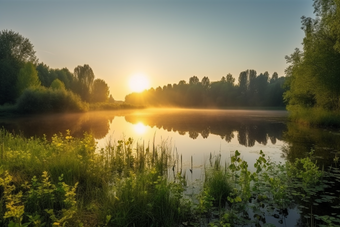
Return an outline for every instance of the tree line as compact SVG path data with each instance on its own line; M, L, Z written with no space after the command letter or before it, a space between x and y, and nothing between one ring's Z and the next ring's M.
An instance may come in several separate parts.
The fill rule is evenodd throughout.
M282 96L284 92L284 87L285 77L279 77L275 71L270 78L268 71L257 75L256 70L247 70L240 73L237 84L235 84L235 79L230 73L220 79L222 80L210 82L209 77L203 77L201 81L197 76L190 77L188 84L185 80L181 80L178 84L169 84L162 87L152 88L140 93L133 92L125 97L125 102L133 104L141 104L147 106L165 106L188 107L274 107L285 107Z
M110 98L112 101L112 94L109 98L109 87L105 81L99 78L95 79L94 73L92 69L87 63L82 66L77 66L72 74L67 68L57 69L50 69L47 65L43 63L39 63L36 68L41 85L45 87L54 87L56 81L61 84L62 87L71 91L74 93L79 95L83 101L88 102L105 102Z
M35 53L34 48L30 41L14 31L8 30L2 30L0 34L0 105L6 104L11 105L15 104L17 109L23 112L41 112L79 110L84 110L88 109L88 103L104 102L109 99L109 89L107 83L103 80L98 78L96 79L93 71L89 65L77 66L72 74L67 68L59 69L52 69L43 63L39 63ZM110 99L113 100L111 95Z

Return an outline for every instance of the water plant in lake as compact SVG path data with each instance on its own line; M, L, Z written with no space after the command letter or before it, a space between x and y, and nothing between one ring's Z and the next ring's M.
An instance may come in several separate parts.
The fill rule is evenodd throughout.
M328 171L320 170L312 158L312 151L309 157L298 159L293 163L286 162L285 164L278 163L274 163L261 152L259 157L254 164L255 171L251 173L248 169L248 164L240 158L240 153L236 150L235 155L231 156L231 163L223 168L221 166L219 157L217 156L211 171L206 171L206 177L212 181L222 181L217 184L204 184L204 193L208 193L212 191L219 191L215 188L210 188L228 183L233 187L229 194L228 200L223 209L219 208L219 218L210 223L211 226L240 226L244 225L267 226L274 226L284 224L290 211L295 212L293 208L298 207L298 212L300 212L300 221L306 224L302 226L337 226L340 222L340 197L335 195L340 191L334 187L340 180L340 172L338 168L332 167ZM207 196L212 196L212 201L217 201L222 195L212 193ZM215 171L216 169L226 177L221 178ZM272 221L268 222L271 216Z

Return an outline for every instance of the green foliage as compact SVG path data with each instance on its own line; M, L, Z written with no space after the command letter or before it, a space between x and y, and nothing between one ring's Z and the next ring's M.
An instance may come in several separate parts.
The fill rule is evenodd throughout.
M39 63L36 67L37 73L38 71L38 76L41 82L41 85L45 87L50 87L53 81L57 79L61 81L64 85L66 89L71 90L75 92L76 89L75 78L71 72L66 68L60 69L50 69L47 65L43 63Z
M17 86L18 94L20 94L21 95L25 89L32 87L32 88L39 87L41 83L38 77L37 72L34 65L30 62L26 63L25 63L23 67L20 70L18 75Z
M88 110L88 104L81 101L79 97L71 92L66 90L58 89L59 90L54 89L50 89L42 87L36 88L30 88L25 90L18 100L16 106L17 112L22 113L29 114L36 113L59 112L80 112Z
M191 217L191 205L183 196L186 185L185 178L179 174L171 180L167 177L168 163L171 158L166 144L159 146L152 145L152 149L137 145L134 150L133 145L133 139L119 141L115 144L110 144L106 147L98 150L92 136L85 134L83 139L74 139L68 131L65 136L56 134L49 142L44 138L40 139L32 138L28 139L0 130L0 139L1 143L0 154L0 166L12 176L11 183L17 190L12 190L14 197L13 209L17 212L11 216L12 223L29 223L33 226L32 222L42 224L46 222L66 223L65 226L74 226L78 223L77 218L81 218L81 222L86 226L123 226L128 225L149 226L154 223L160 226L173 226ZM44 173L41 181L35 177L42 172ZM0 201L5 202L6 200L0 193ZM5 210L0 205L0 211L4 216ZM55 185L49 182L59 182ZM70 187L66 185L74 185L77 187ZM74 209L77 204L78 210ZM21 190L22 194L17 193Z
M33 46L27 38L25 38L18 33L15 32L11 30L2 30L0 33L0 41L1 45L0 50L0 59L12 59L19 62L30 62L35 63L37 60Z
M338 0L314 0L314 6L317 17L315 19L302 17L302 28L305 33L305 37L303 41L303 51L296 49L294 53L285 57L289 65L285 72L289 78L285 85L290 89L284 94L284 98L288 105L288 110L292 112L298 119L309 122L309 118L299 114L299 111L306 111L302 109L310 110L311 108L320 109L331 112L337 113L340 107L340 92L339 88L340 84L339 74L340 68L339 33L336 28L340 26L339 17L340 13ZM327 120L323 123L328 124Z
M14 103L16 98L17 98L17 90L15 86L16 85L18 69L20 67L18 63L14 62L10 59L0 59L0 82L1 80L0 87L0 105L12 103Z
M314 126L339 127L340 125L340 114L336 111L332 111L317 107L311 108L302 107L297 105L291 106L291 105L286 108L290 111L289 116L289 117L292 121L297 122L304 125L310 126Z
M51 84L51 86L49 86L53 89L60 90L65 90L65 86L63 82L58 79L55 79Z
M117 180L114 188L115 194L109 207L107 208L110 210L109 214L111 218L109 224L111 226L126 226L130 225L147 226L172 226L179 222L188 218L186 210L188 210L182 198L184 189L183 180L180 175L173 182L169 182L164 176L160 176L158 170L152 169L142 173L130 176L121 180Z
M77 182L73 188L64 183L62 176L58 178L60 182L56 185L51 183L47 171L43 172L41 182L34 176L31 181L31 183L25 182L24 184L16 186L13 181L13 177L6 171L0 175L0 187L3 191L3 195L0 200L1 206L6 209L0 211L2 225L6 224L9 226L45 226L64 225L70 219L71 219L76 211L76 192Z
M109 89L107 85L103 80L97 79L94 85L94 74L89 65L80 66L76 67L73 75L67 68L59 69L51 69L43 63L37 64L37 60L33 46L28 39L23 37L19 34L12 31L4 30L0 32L0 86L0 105L7 104L13 104L18 100L26 99L30 96L28 105L36 106L37 102L39 107L36 111L31 107L26 107L19 112L23 113L27 110L30 113L37 112L49 112L57 109L58 104L53 104L56 102L64 104L73 111L77 111L85 109L83 104L77 100L78 98L70 93L59 94L46 92L43 96L47 96L53 99L58 97L62 100L48 100L44 103L37 97L32 98L32 91L29 96L26 92L25 98L21 96L27 88L33 87L37 87L41 85L47 88L51 87L54 89L63 87L69 91L79 95L83 101L90 102L92 98L94 102L104 102L108 99ZM65 96L71 99L69 103L64 100ZM45 109L41 111L43 108L40 104L46 104ZM59 82L53 82L57 79L65 85L61 85ZM21 109L23 106L22 102L19 105ZM31 89L37 91L42 89Z
M75 86L74 91L80 96L82 100L88 102L90 101L93 83L95 77L93 72L90 66L86 64L83 66L77 66L74 70L74 76L76 80L75 82Z
M329 189L340 179L340 170L332 167L328 172L321 170L313 159L313 155L297 159L293 163L278 164L271 161L261 152L254 165L254 171L249 170L248 163L241 158L241 153L237 151L231 156L229 165L222 166L220 156L210 159L210 167L206 167L204 185L201 193L194 197L187 197L187 184L184 175L180 172L170 177L170 163L174 163L168 144L154 145L145 148L143 144L134 146L133 139L121 140L99 149L91 135L86 134L80 139L73 138L69 131L64 135L54 135L51 140L34 138L27 139L7 132L3 128L0 132L0 221L7 226L38 226L58 224L68 226L176 226L184 222L192 222L196 215L196 221L213 214L218 217L210 226L258 225L270 224L266 218L270 215L275 216L278 223L283 223L288 209L295 204L299 206L304 222L310 222L310 226L335 225L340 221L336 216L337 211L330 213L314 213L320 206L327 205L339 210L340 198Z
M107 84L104 80L100 79L95 79L93 83L93 87L91 95L91 102L105 102L108 100L109 94L109 88Z
M33 46L28 39L13 31L9 30L2 30L0 33L0 82L0 105L7 103L14 103L19 94L17 91L17 82L20 69L28 62L35 63L37 60Z
M215 157L215 162L213 168L206 168L205 171L205 175L206 175L203 188L204 187L205 188L204 193L203 191L204 196L209 196L208 195L212 197L213 205L222 208L220 207L225 207L227 201L232 191L232 187L230 179L231 178L230 173L230 172L225 169L219 164L220 160L220 156Z
M261 226L265 224L275 226L275 223L268 223L266 216L273 216L277 218L278 223L283 224L287 210L294 204L298 204L302 212L307 217L303 222L308 222L312 226L330 226L335 225L340 222L339 218L335 217L337 213L335 210L333 214L313 214L313 211L317 210L319 205L326 202L331 203L338 204L340 201L332 192L325 191L339 179L338 169L332 172L325 172L320 170L312 159L312 152L309 157L298 159L293 163L279 164L274 163L267 159L261 150L260 156L254 164L255 172L249 172L247 163L241 159L240 154L237 150L235 155L231 156L231 163L225 167L225 176L228 176L227 180L233 189L228 196L228 204L227 209L219 209L219 219L212 222L209 226L223 226L250 225ZM212 202L220 197L211 193L217 188L216 184L205 184L203 194L207 198L212 197ZM206 178L212 178L219 179L220 182L225 182L225 179L217 178L215 172L206 172ZM220 161L215 161L211 168L220 169ZM208 203L205 207L212 208ZM335 209L339 206L334 206ZM209 212L209 210L204 211Z

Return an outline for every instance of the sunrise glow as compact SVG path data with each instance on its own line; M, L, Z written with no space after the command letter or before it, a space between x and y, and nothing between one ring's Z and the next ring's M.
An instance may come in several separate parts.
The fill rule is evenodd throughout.
M140 92L144 91L144 90L149 88L150 85L149 80L145 74L140 73L132 75L129 81L129 87L132 92Z

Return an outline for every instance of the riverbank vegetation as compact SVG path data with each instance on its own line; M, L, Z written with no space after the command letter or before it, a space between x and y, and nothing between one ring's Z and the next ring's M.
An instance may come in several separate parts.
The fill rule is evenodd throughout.
M68 132L65 136L56 135L49 141L44 138L32 138L28 139L0 130L1 147L0 154L1 177L0 181L1 189L1 226L40 226L44 224L48 226L56 225L75 226L127 226L135 224L139 226L149 226L157 222L157 226L171 226L189 217L190 206L182 199L185 182L184 177L178 173L172 181L166 175L170 154L167 145L144 147L138 144L133 150L133 141L129 139L125 141L119 141L115 144L109 145L104 149L98 150L92 136L86 133L83 139L74 139Z
M178 154L174 155L170 145L166 143L157 144L136 144L130 139L109 144L104 148L98 148L92 136L86 133L82 139L73 138L68 131L65 135L56 135L51 138L27 138L9 133L2 129L0 133L0 203L0 220L2 226L91 226L175 226L191 225L234 226L245 224L263 225L267 223L283 223L290 212L301 212L301 222L309 222L310 226L339 223L339 218L332 213L338 213L339 199L332 188L339 177L337 168L332 167L332 171L323 170L317 166L312 156L298 159L291 163L279 164L272 162L261 152L253 168L243 161L238 151L224 163L219 156L211 156L205 165L205 176L202 187L193 194L187 192L190 188Z
M284 95L284 99L288 102L287 108L291 114L293 120L302 123L317 126L340 126L340 116L339 112L340 108L340 79L339 75L340 69L340 3L336 0L314 0L314 10L316 14L316 18L302 17L302 28L305 33L303 41L303 50L296 49L290 56L286 56L286 60L289 65L286 71L287 78L286 83L288 90Z

